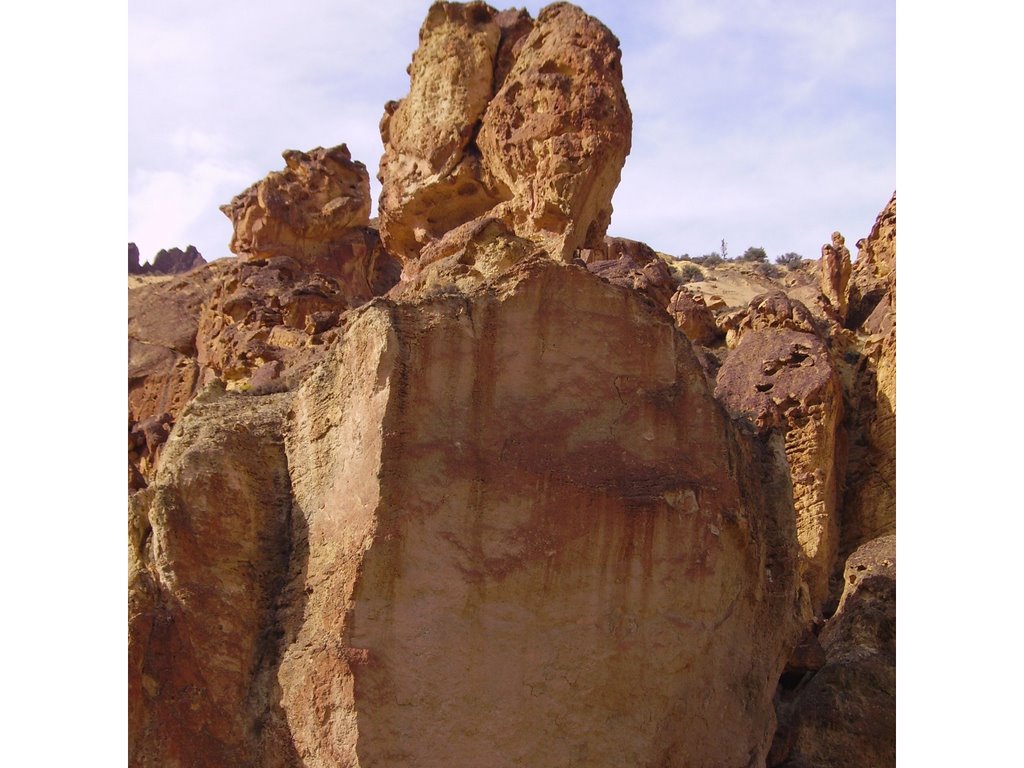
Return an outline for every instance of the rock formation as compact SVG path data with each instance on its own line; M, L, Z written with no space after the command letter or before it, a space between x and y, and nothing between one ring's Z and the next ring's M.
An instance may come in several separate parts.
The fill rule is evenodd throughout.
M822 246L820 265L820 277L821 291L837 314L841 322L846 316L849 298L849 283L851 272L851 263L849 250L845 245L845 240L839 232L832 232L831 243Z
M202 384L217 378L233 389L259 393L287 389L317 363L343 323L345 312L387 292L398 280L400 264L383 250L376 230L368 226L369 198L368 174L362 163L353 162L345 144L328 150L318 148L309 152L285 151L286 168L251 186L222 209L236 225L231 245L240 254L238 259L218 261L168 284L143 282L129 292L129 487L135 491L154 477L160 454L144 424L153 418L169 428Z
M230 204L220 207L235 227L230 247L235 254L257 260L280 256L290 257L310 271L320 272L335 278L350 278L352 263L364 260L376 245L376 237L367 233L370 209L369 178L365 165L352 159L347 146L343 144L329 149L318 147L308 152L288 150L282 154L287 166L283 171L273 172L235 197Z
M854 383L848 397L854 404L848 426L851 438L846 499L844 505L844 552L851 552L859 545L878 536L895 532L896 510L896 268L896 193L880 214L868 238L862 241L853 279L857 316L865 318L857 329L863 342L854 372Z
M426 263L414 264L427 246L477 219L499 220L509 232L557 260L569 261L578 247L600 244L610 220L612 195L630 145L631 115L623 89L618 41L600 22L565 2L546 7L534 22L523 12L498 12L481 2L460 4L439 2L430 7L410 69L410 92L402 101L389 103L380 127L386 151L381 161L380 231L386 248L403 260L410 275Z
M781 692L779 728L767 766L833 768L868 768L896 764L895 734L896 726L896 566L895 535L888 535L863 544L847 560L843 574L844 588L838 610L821 631L820 644L824 656L820 668L792 676Z
M722 334L716 322L715 317L701 294L695 294L681 287L673 296L667 309L674 319L677 326L687 337L697 345L710 346L720 339Z
M666 315L630 290L608 285L578 269L539 257L525 260L475 293L402 303L376 302L358 311L328 359L294 394L255 398L212 390L186 414L169 443L158 479L136 503L134 572L146 588L133 616L152 638L136 650L138 763L169 753L217 756L208 763L279 764L283 733L307 765L502 765L739 764L763 761L774 730L770 701L797 631L793 515L772 457L736 433L714 402L690 348ZM203 752L181 739L177 730L204 732ZM219 563L251 563L214 575ZM233 700L230 719L214 715Z
M645 295L660 307L667 308L678 287L666 263L646 243L620 238L605 238L600 247L581 250L581 258L591 272L614 284L632 288Z
M601 23L563 2L539 13L436 2L422 26L406 99L388 104L382 124L380 231L370 225L368 174L344 147L284 152L286 167L247 189L223 209L235 226L231 257L173 277L129 279L129 763L133 766L620 766L821 766L894 764L895 675L895 198L882 213L851 272L839 235L817 275L762 276L734 263L704 269L709 281L680 287L675 267L640 241L604 237L631 129L616 40Z
M750 420L759 432L777 429L784 434L785 454L791 476L798 538L804 559L801 574L808 591L806 605L810 613L819 613L828 596L830 578L839 547L838 507L841 478L837 439L843 413L841 385L825 345L815 336L786 329L767 329L746 332L718 373L716 393L733 416Z
M128 275L169 275L185 273L208 263L193 245L189 245L184 252L180 248L162 249L157 253L152 263L140 265L139 260L139 251L135 243L129 242L128 247Z

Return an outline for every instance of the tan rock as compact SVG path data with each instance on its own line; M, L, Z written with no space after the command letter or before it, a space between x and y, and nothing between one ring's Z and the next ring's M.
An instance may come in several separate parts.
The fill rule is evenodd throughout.
M769 328L745 333L718 373L716 395L734 417L748 420L761 433L777 428L784 436L786 460L789 466L797 524L797 535L803 556L801 575L807 590L807 607L815 614L819 614L828 596L830 578L839 548L838 507L844 457L840 455L839 432L843 417L843 404L841 384L825 345L814 335L786 329Z
M487 286L465 294L398 304L380 300L358 311L324 363L294 394L282 457L277 426L291 396L201 395L171 437L150 503L135 557L133 669L135 755L173 755L189 765L301 765L534 765L734 765L763 762L774 730L771 697L797 634L794 531L784 480L756 444L735 432L712 398L691 350L665 314L631 291L608 285L577 268L527 256ZM146 688L176 695L146 699ZM230 710L215 723L214 708Z
M569 261L579 246L600 244L610 219L610 200L630 145L631 117L622 87L619 42L601 23L565 2L545 8L534 23L522 12L497 12L482 3L434 3L421 30L419 48L410 67L410 93L402 102L388 104L380 129L386 146L379 173L383 184L380 206L381 235L388 250L407 262L419 258L423 247L479 217L498 219L517 237L528 240L557 260Z
M845 245L845 240L839 232L833 232L831 244L822 245L821 258L819 263L820 271L820 289L838 315L840 322L845 321L849 298L849 283L851 272L851 263L849 250Z
M716 323L715 317L705 303L702 295L692 293L684 288L680 288L673 296L668 307L668 312L673 318L678 328L694 343L705 346L709 346L721 339L722 334Z
M221 209L232 222L235 230L229 247L238 255L257 259L285 255L306 264L308 268L329 272L329 264L337 258L336 251L350 245L354 230L368 226L370 209L369 179L365 164L353 162L346 144L328 149L319 147L308 152L289 150L282 153L287 165L283 171L273 172L238 195Z
M281 432L288 395L258 398L224 394L197 398L181 416L154 484L131 499L129 526L129 763L134 766L165 765L299 765L289 739L279 740L280 707L273 693L278 638L272 631L279 593L289 576L292 534L290 483Z
M850 324L866 335L848 397L853 404L847 489L844 508L843 552L850 552L863 543L881 535L895 532L896 517L896 203L895 194L879 215L869 237L863 241L855 268L852 294L858 298Z

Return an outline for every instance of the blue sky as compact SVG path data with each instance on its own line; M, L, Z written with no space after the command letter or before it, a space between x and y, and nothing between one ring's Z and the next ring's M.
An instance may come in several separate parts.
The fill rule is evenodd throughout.
M579 4L610 27L621 41L626 92L633 112L633 146L616 193L610 234L640 239L667 253L699 255L716 249L724 237L733 256L750 246L764 246L771 257L791 250L815 258L833 230L842 231L850 246L866 234L896 186L896 2L853 3L738 0L622 3L598 0ZM377 127L385 102L408 92L408 66L428 1L365 2L314 0L283 5L222 0L217 3L171 0L158 4L131 0L128 21L129 144L128 239L138 243L144 261L164 247L196 245L208 259L229 255L230 224L217 207L269 171L283 167L280 151L345 143L370 170L373 197L380 192L374 177L382 150ZM535 17L543 4L529 1L526 6Z

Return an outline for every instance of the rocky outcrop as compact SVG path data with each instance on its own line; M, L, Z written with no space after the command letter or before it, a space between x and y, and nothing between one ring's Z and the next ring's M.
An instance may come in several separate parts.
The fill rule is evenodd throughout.
M839 548L838 515L842 477L841 441L838 433L844 415L841 384L825 345L813 335L788 329L769 328L745 333L718 373L715 394L736 418L747 420L762 434L775 428L784 435L785 453L792 484L798 539L803 556L801 574L805 588L805 617L820 614L829 594L829 580Z
M217 262L202 269L161 282L146 282L128 288L128 418L129 442L129 490L140 489L156 470L159 444L151 430L148 439L143 425L152 419L172 424L196 392L201 382L202 374L197 358L197 339L201 310L223 273L224 264Z
M427 12L405 100L386 106L380 232L370 225L367 171L341 147L284 153L286 165L225 205L238 255L168 279L129 279L129 763L133 766L614 766L778 766L885 765L894 762L894 540L871 541L896 519L887 479L894 476L895 328L895 200L860 246L865 262L844 279L840 237L822 294L812 274L758 275L747 264L722 265L682 291L666 260L639 241L606 237L611 195L631 139L616 39L598 21L562 2L539 13L439 2Z
M601 248L581 249L581 258L591 272L614 284L631 288L646 296L661 308L667 308L678 286L667 264L645 243L624 238L610 238L605 238Z
M162 249L157 253L152 263L139 264L139 251L136 245L130 242L128 246L128 275L170 275L188 272L208 263L195 247L190 244L184 252L180 248Z
M734 348L746 331L773 328L783 328L811 334L818 334L818 329L810 311L801 301L791 298L781 291L776 290L757 295L751 300L746 308L723 314L719 321L719 328L725 332L727 347Z
M135 243L129 241L128 246L128 274L142 274L142 269L139 262L140 256L139 250Z
M600 22L565 2L546 7L534 22L523 11L499 13L483 3L460 4L441 2L431 5L410 70L410 91L404 100L389 103L380 127L386 150L381 162L380 230L386 248L407 263L422 258L424 248L478 218L498 219L513 236L530 242L556 260L569 261L578 247L600 244L611 218L611 197L630 146L631 116L623 89L618 41Z
M845 238L838 232L833 232L831 239L831 244L822 245L820 264L820 284L821 292L828 300L831 306L835 311L841 323L846 317L849 299L849 282L851 274L851 262L849 250L845 245Z
M369 224L370 202L369 177L364 163L353 161L346 144L328 149L318 147L308 152L287 149L282 155L287 165L283 171L273 172L238 195L220 209L232 220L234 231L230 246L233 252L246 258L261 259L284 255L293 259L306 269L343 279L350 262L364 259L368 247L365 230Z
M168 429L202 384L218 379L232 389L265 393L289 388L316 364L344 321L345 312L387 292L399 280L400 264L383 250L376 230L368 226L369 192L366 166L352 161L345 144L333 149L283 153L288 167L251 186L222 209L236 223L232 246L240 254L238 259L224 259L170 282L146 282L129 287L129 488L135 490L154 478L159 456L151 435L139 426L148 419L159 418Z
M896 571L895 535L889 535L867 542L848 558L844 572L844 588L839 608L822 630L819 638L826 658L821 668L793 678L791 685L783 689L778 703L780 724L767 766L791 768L869 768L896 764Z
M131 765L299 765L289 741L276 741L274 726L279 708L274 693L273 671L278 638L272 633L281 590L289 577L292 537L290 482L281 430L287 396L219 401L212 392L189 405L166 448L167 456L154 484L131 498L129 517L129 761Z
M848 427L851 436L847 488L844 502L843 551L849 553L862 543L884 534L895 532L896 513L896 203L895 193L877 219L869 237L861 241L851 294L856 297L851 322L867 315L856 328L860 349L847 398L852 404Z
M850 288L850 309L847 321L847 328L864 330L869 333L887 332L889 328L883 327L885 320L895 314L896 244L896 192L878 216L869 236L857 242L858 252L857 259L853 267Z
M773 730L771 697L797 633L793 522L783 478L770 457L731 427L709 392L691 350L662 311L575 268L533 256L473 293L400 303L376 302L358 311L324 364L293 394L256 398L224 392L202 396L171 436L158 480L135 503L132 647L136 763L170 754L192 765L259 764L352 765L593 765L746 765L764 761ZM214 721L218 706L231 713Z
M714 315L706 303L702 294L692 293L684 288L680 288L673 296L668 307L668 312L673 318L678 328L692 341L696 344L704 346L709 346L721 339L723 335L718 326Z

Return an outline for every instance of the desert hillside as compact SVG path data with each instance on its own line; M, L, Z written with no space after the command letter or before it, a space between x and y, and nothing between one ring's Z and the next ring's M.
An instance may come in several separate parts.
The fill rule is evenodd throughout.
M632 141L632 115L623 85L619 41L602 23L569 3L556 3L538 13L438 1L423 22L404 99L383 106L379 217L372 219L368 168L343 145L283 151L283 165L221 207L233 224L232 257L206 263L195 249L164 251L159 264L142 266L130 245L128 299L129 761L132 766L760 766L872 768L895 764L895 534L896 196L879 189L879 216L858 232L832 235L817 259L774 264L761 260L677 259L613 232L611 201Z

